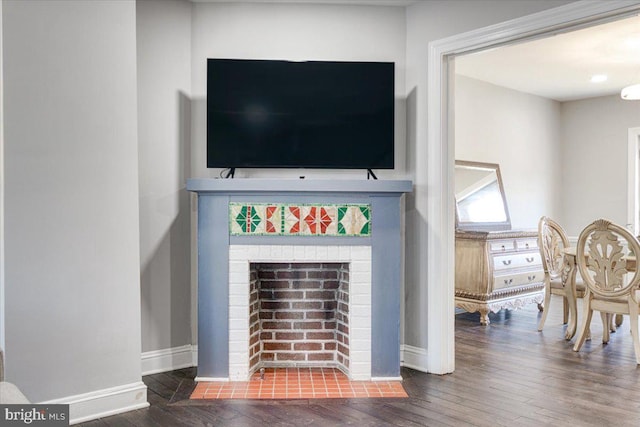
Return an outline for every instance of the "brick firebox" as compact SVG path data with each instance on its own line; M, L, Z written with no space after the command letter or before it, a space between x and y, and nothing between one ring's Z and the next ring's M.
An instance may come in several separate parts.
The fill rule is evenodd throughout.
M250 266L249 321L250 334L249 343L249 368L251 373L260 367L309 366L324 366L337 367L347 373L349 368L349 265L345 263L257 263Z
M229 381L247 381L253 371L261 366L291 366L291 362L305 362L297 364L308 366L315 362L319 362L342 369L353 380L371 380L371 294L372 260L370 246L247 245L230 245L229 253ZM267 285L272 287L262 289L262 301L267 308L281 293L272 285L293 287L285 290L294 298L287 302L288 310L260 311L252 313L250 306L256 307L255 303L260 293L250 298L252 277L258 278L250 272L253 265L288 264L291 273L280 273L285 275L294 276L301 273L295 270L296 265L333 265L340 270L337 288L334 280L309 280L309 271L317 270L314 274L331 276L335 273L320 273L316 267L305 272L308 280L304 286L321 286L317 289L295 289L301 282L292 277L284 283ZM249 343L260 322L260 313L269 319L263 319L262 325L270 323L275 329L267 330L261 345L264 358L260 360L259 347ZM304 333L304 338L281 342L277 341L278 326L288 333ZM314 306L323 308L301 312L293 309L295 303L314 302ZM331 332L332 340L328 335L307 335L307 333L320 333ZM311 358L330 358L334 359L315 361ZM301 317L301 319L284 319L288 316ZM306 360L281 360L281 357ZM344 345L348 350L339 351L340 345ZM279 346L287 348L277 351L273 348ZM267 360L271 353L274 360ZM331 329L334 323L339 329ZM337 350L330 350L334 344ZM313 319L316 315L323 319ZM317 345L322 343L322 351ZM265 345L268 350L264 356Z

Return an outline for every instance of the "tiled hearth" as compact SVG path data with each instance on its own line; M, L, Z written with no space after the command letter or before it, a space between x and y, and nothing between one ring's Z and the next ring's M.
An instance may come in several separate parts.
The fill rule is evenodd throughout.
M266 368L262 379L260 373L256 372L249 381L235 382L199 382L191 395L191 399L288 399L333 398L363 398L386 397L408 397L400 381L350 381L344 373L334 368Z

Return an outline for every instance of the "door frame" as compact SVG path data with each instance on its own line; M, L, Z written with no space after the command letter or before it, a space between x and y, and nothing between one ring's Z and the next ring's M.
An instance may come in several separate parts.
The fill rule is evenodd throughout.
M634 235L638 235L640 230L640 185L639 181L640 175L640 127L628 128L628 194L627 201L628 207L627 226Z
M427 239L427 346L427 372L442 374L453 372L455 366L454 331L454 274L455 262L454 249L455 225L453 179L455 146L453 131L454 118L452 110L453 102L451 95L453 86L452 69L449 65L450 59L458 55L575 30L619 19L637 13L640 9L640 1L579 1L569 4L476 30L433 41L428 44L427 94L427 189L427 220L429 224Z

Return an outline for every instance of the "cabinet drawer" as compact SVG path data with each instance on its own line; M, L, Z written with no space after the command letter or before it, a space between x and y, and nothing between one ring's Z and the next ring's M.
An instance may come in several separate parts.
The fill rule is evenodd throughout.
M517 240L516 242L517 250L521 251L522 250L533 250L538 249L538 243L536 238L531 238L533 239L525 239Z
M533 270L531 271L513 274L495 276L493 289L495 290L504 288L513 287L534 283L538 283L543 281L544 276L544 272L541 270Z
M497 255L493 257L494 271L497 271L511 269L516 269L526 267L541 266L541 257L539 252L530 252L528 253L514 253L506 255Z
M513 251L515 250L515 241L511 240L507 240L503 241L495 241L490 243L490 251L493 253L497 253Z

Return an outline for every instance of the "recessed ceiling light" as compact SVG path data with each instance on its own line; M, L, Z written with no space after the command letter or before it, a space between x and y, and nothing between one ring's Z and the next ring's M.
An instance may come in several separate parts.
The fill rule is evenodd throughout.
M621 97L626 100L640 100L640 84L636 84L634 85L628 86L622 89L621 93Z
M593 83L599 83L603 82L607 80L607 75L599 74L597 75L593 75L590 80Z

